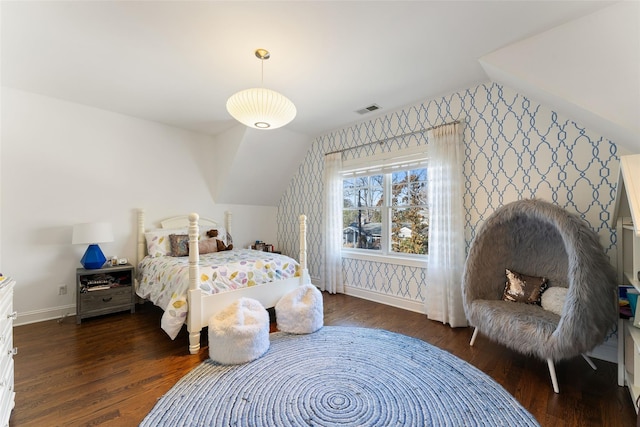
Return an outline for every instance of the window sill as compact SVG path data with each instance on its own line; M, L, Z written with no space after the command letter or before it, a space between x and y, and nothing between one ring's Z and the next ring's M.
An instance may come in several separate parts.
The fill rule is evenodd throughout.
M427 268L427 256L405 257L398 255L393 255L373 254L358 252L347 251L343 250L341 253L342 258L345 258L361 260L373 262L390 264L421 268Z

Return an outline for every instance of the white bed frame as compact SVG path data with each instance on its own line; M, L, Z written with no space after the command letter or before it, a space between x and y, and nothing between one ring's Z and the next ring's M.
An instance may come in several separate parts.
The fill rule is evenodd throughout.
M282 296L299 286L311 283L307 268L306 237L306 215L299 215L299 262L301 266L301 276L297 277L211 295L204 294L199 287L199 253L198 244L199 226L215 228L219 225L215 220L199 217L198 213L192 213L187 216L172 217L161 222L161 228L179 228L188 227L189 241L189 279L187 327L189 334L189 352L196 355L199 351L201 330L209 325L209 318L242 296L258 300L266 308L274 307ZM138 210L137 265L143 259L147 252L147 247L145 239L145 210ZM231 233L231 213L226 211L225 226L227 232Z

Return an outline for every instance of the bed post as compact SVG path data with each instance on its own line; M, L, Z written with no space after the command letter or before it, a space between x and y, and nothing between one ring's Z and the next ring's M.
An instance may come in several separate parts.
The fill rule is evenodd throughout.
M196 212L189 215L189 226L188 230L189 238L189 283L188 300L187 327L189 334L189 352L192 354L198 354L200 347L200 339L201 327L200 323L202 315L201 292L199 285L199 250L198 246L199 228L198 224L199 216Z
M302 214L299 217L299 261L302 272L301 277L301 284L306 284L311 283L307 268L307 241L306 237L307 229L306 221L307 219L306 215Z
M144 257L146 252L146 243L144 234L145 232L145 210L141 207L137 212L137 259L134 265L138 265Z
M302 269L307 269L306 260L307 255L306 244L307 244L306 237L306 221L307 217L303 214L299 216L299 262Z
M232 232L231 228L232 222L232 215L231 211L225 211L225 227L228 234L232 236ZM226 243L229 244L229 242Z

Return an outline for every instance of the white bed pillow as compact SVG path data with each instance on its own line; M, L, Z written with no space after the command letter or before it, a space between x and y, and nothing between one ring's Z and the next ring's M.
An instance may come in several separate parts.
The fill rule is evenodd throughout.
M154 257L164 256L170 254L171 252L169 234L187 234L187 228L173 229L158 229L145 232L145 238L147 245L147 252L149 256Z
M568 288L560 287L548 287L542 295L541 300L541 305L543 309L550 311L558 315L561 315L566 298L568 290Z

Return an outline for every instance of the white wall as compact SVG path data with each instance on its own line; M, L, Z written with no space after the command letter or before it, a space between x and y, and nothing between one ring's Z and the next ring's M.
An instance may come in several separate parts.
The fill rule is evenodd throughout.
M223 220L226 209L233 212L232 230L235 244L245 246L257 239L276 243L276 208L263 206L215 205L209 188L215 188L206 168L215 164L215 158L205 161L215 153L214 141L207 136L155 123L9 88L2 88L0 180L0 246L3 250L0 262L0 272L17 278L14 306L19 313L18 324L75 313L75 270L85 249L83 245L71 245L72 224L83 222L108 221L114 225L115 242L100 244L105 254L135 259L136 208L146 208L147 226L155 225L162 219L195 211L201 215ZM58 296L58 287L63 284L68 285L68 295Z
M322 284L324 261L322 233L324 153L349 148L343 154L343 160L355 159L394 149L410 148L427 144L426 138L416 137L392 139L385 144L365 145L371 142L456 120L465 121L463 170L465 181L464 190L465 230L467 245L471 243L477 229L496 208L515 200L534 197L545 199L582 216L600 234L603 247L616 265L616 236L608 221L613 213L616 180L618 175L619 162L616 143L546 106L536 103L509 88L491 82L383 114L317 138L283 196L279 208L279 238L290 252L296 249L295 231L297 224L287 219L304 212L309 218L308 249L309 272L314 283ZM345 257L342 262L346 292L416 311L424 311L425 284L428 279L427 271L411 262L402 262L392 259L386 263Z
M500 206L519 199L536 197L552 202L583 217L599 235L612 264L616 264L616 233L609 225L614 207L615 188L619 167L618 147L614 141L587 128L572 118L557 113L548 106L539 104L506 87L490 82L383 114L317 138L283 196L278 211L279 238L288 250L296 250L295 232L297 225L289 219L298 213L304 213L309 217L308 246L308 267L313 283L321 285L323 281L324 256L322 234L324 153L345 148L343 160L356 159L395 149L429 145L426 137L394 138L385 144L365 145L371 142L456 120L464 121L464 198L466 242L469 247L478 228ZM426 264L394 259L361 259L343 256L342 265L345 293L418 312L424 312L424 303L429 296L425 289L429 277ZM615 330L595 357L616 361Z

